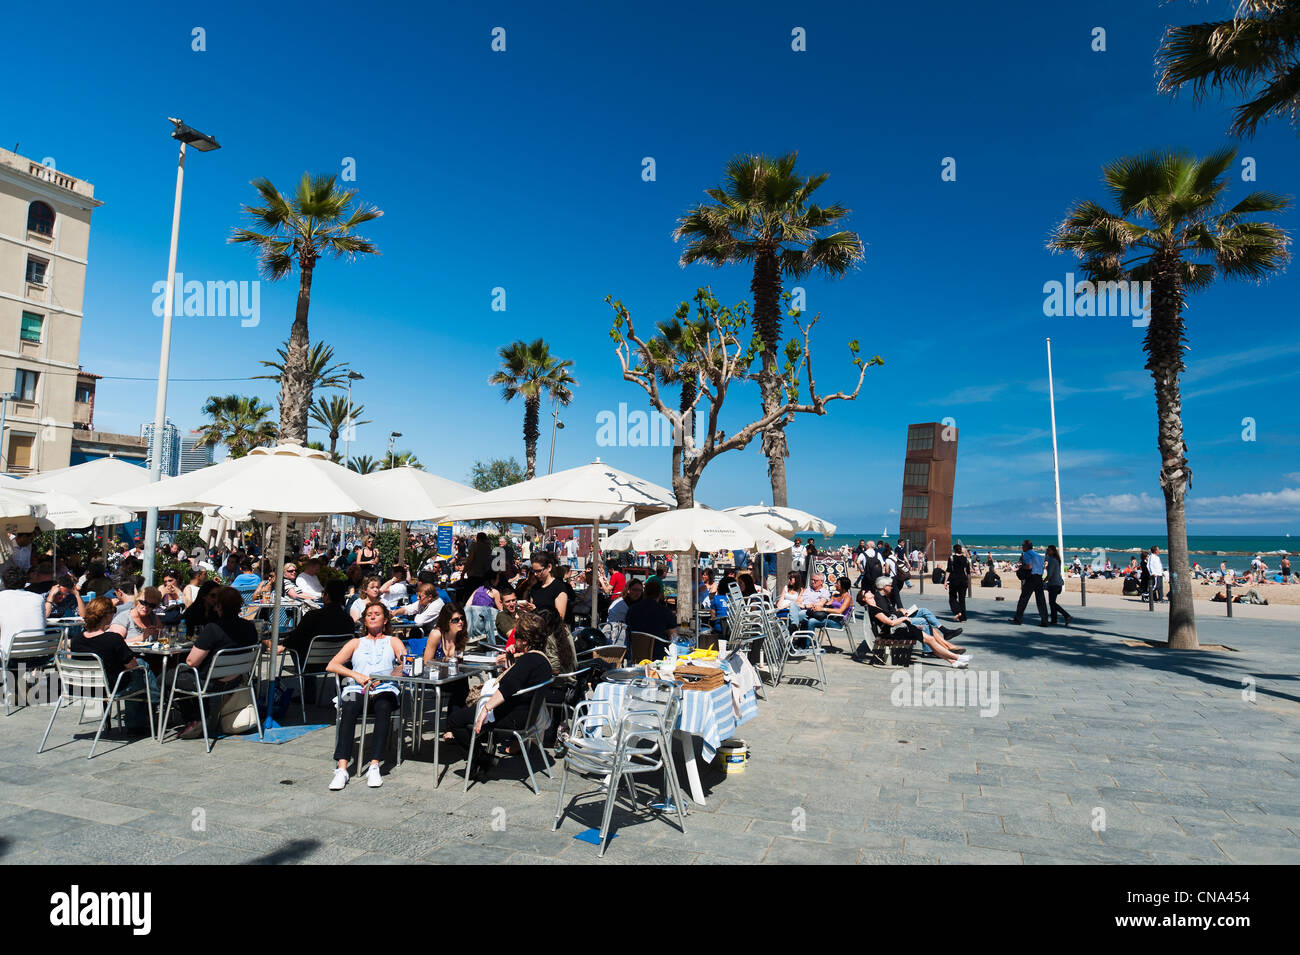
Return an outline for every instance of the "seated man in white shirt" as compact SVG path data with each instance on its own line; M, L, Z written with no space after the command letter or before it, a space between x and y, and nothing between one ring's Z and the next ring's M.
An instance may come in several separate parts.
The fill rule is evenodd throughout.
M380 600L393 612L399 607L409 604L409 586L407 570L404 565L394 565L391 570L389 579L381 585Z
M826 585L825 576L821 573L813 573L810 586L804 589L799 598L798 603L790 605L790 630L801 629L807 621L809 609L822 602L830 600L830 592Z
M43 632L46 628L45 601L42 595L24 589L25 573L13 564L5 569L3 576L4 590L0 592L0 649L7 655L14 637L19 631L32 630Z
M323 587L317 576L320 569L320 561L314 557L301 563L299 572L295 580L291 583L286 582L285 595L291 598L316 602L320 600L323 592Z
M393 612L394 616L409 617L415 625L422 627L427 627L435 622L445 602L437 595L437 591L432 583L421 583L418 588L416 601L406 606L397 608Z

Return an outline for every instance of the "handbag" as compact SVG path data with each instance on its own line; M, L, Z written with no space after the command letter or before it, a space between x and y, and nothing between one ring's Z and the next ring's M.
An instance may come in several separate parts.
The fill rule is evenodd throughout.
M234 735L249 732L257 728L257 717L256 704L252 700L252 692L247 698L241 693L233 693L224 697L218 716L221 733Z

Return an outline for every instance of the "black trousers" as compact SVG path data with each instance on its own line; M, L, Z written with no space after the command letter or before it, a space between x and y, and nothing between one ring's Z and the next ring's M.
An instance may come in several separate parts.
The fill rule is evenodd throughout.
M954 579L950 578L948 592L949 605L953 615L965 617L966 611L965 601L970 580L960 578Z
M476 707L461 707L452 710L448 719L449 729L457 743L468 752L471 744L472 734L477 708ZM488 728L507 729L521 729L526 721L529 707L524 704L504 714L494 710L495 721L484 724L485 733Z
M1038 574L1031 574L1022 584L1022 588L1014 618L1017 623L1022 622L1024 613L1031 594L1035 597L1037 608L1044 626L1048 624L1048 609L1045 598L1042 576Z
M1068 624L1072 619L1072 615L1058 605L1058 598L1062 588L1058 587L1048 587L1047 591L1049 599L1050 615L1049 623L1053 625L1057 624L1058 613L1065 618Z
M392 714L399 702L397 694L388 691L371 694L368 710L375 718L374 731L367 749L373 759L377 755L382 760L387 746ZM354 753L356 725L362 713L363 701L361 694L350 694L343 703L333 759L351 762Z

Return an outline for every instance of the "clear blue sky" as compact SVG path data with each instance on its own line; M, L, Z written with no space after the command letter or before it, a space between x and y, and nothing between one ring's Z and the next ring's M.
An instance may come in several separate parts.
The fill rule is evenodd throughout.
M556 450L556 469L602 459L667 484L666 449L596 447L596 415L604 409L645 407L642 392L619 378L604 295L620 297L646 327L706 283L726 302L749 296L746 269L680 268L671 229L736 153L799 151L800 171L831 173L818 198L845 203L867 248L863 266L843 280L807 279L808 311L822 313L815 340L820 386L849 384L847 339L885 357L857 401L791 427L790 500L857 532L897 527L906 423L954 417L960 430L955 530L1039 533L1054 525L1044 337L1053 337L1067 532L1163 530L1152 384L1142 368L1141 331L1122 318L1044 318L1042 285L1073 270L1073 260L1044 250L1051 229L1076 198L1102 198L1101 164L1148 148L1181 146L1202 154L1228 142L1229 102L1163 98L1155 93L1153 57L1164 23L1217 17L1232 5L1113 0L1085 5L1017 4L1014 9L950 0L921 7L832 5L591 4L402 5L223 3L60 6L57 26L46 7L18 5L5 13L9 32L51 59L32 93L0 103L0 143L93 182L105 205L94 213L81 363L103 376L156 376L160 320L152 314L153 284L165 275L175 162L169 114L217 136L223 149L188 160L179 267L187 280L256 280L254 256L225 242L259 175L287 189L304 172L337 172L355 157L359 195L387 213L364 230L384 255L354 264L327 262L316 272L310 328L367 377L353 392L369 419L352 451L381 456L391 429L432 471L464 481L475 458L522 453L521 408L487 385L500 344L543 335L581 381ZM1192 533L1300 533L1300 442L1295 425L1297 271L1260 286L1233 282L1189 300L1190 350L1184 412L1193 470ZM174 379L252 376L289 332L297 277L262 289L259 327L230 318L178 318L168 414L182 427L197 427L206 395L242 391L275 402L273 382L185 382ZM771 500L758 445L717 459L700 485L699 499L717 506ZM1240 147L1257 162L1257 183L1233 182L1232 196L1254 188L1297 193L1297 133L1277 123ZM96 406L97 426L132 433L153 413L153 381L103 381ZM506 28L507 52L491 52L491 29ZM942 158L956 158L957 182L940 181ZM792 28L806 28L807 52L791 51ZM507 289L506 312L490 310L495 286ZM539 461L544 472L551 430L545 414ZM1090 50L1096 26L1107 30L1105 53ZM206 30L206 52L191 50L193 27ZM657 181L640 178L645 156L655 157ZM1256 419L1256 441L1242 441L1243 417ZM1300 220L1293 210L1277 220L1294 232Z

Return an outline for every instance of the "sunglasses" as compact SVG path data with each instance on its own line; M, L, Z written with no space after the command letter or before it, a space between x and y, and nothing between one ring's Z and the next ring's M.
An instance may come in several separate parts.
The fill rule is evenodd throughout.
M461 616L454 616L450 618L450 622L464 622L465 618Z
M160 605L157 603L153 603L145 601L141 601L143 606L149 609L157 609Z

